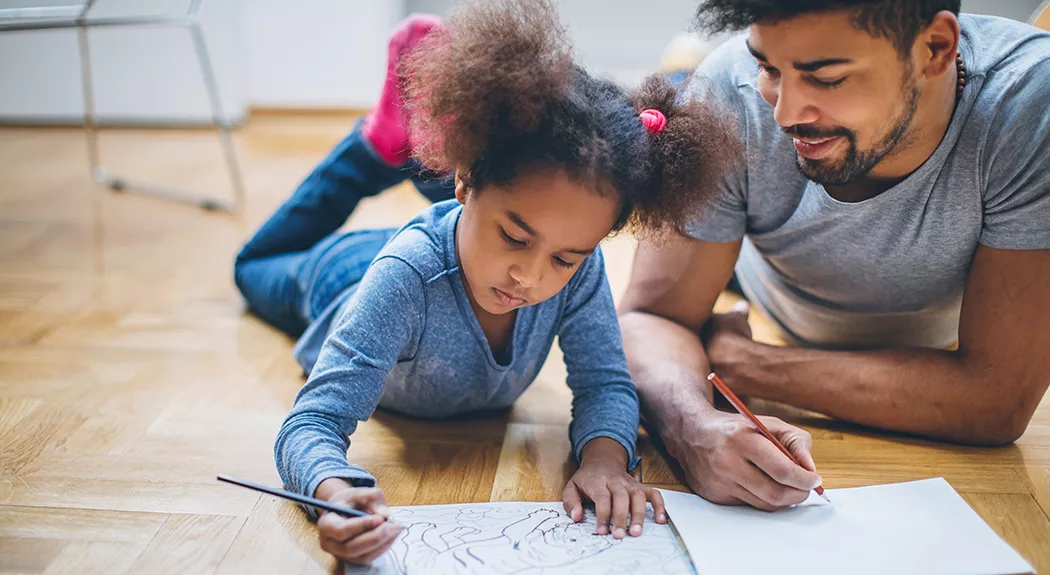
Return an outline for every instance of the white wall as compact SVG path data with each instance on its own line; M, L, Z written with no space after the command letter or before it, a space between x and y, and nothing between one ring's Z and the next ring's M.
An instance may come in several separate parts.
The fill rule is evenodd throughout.
M103 121L138 122L204 123L210 120L211 109L188 30L177 27L91 29L89 33L96 110ZM4 86L0 93L0 119L11 121L79 122L83 113L80 70L75 31L66 30L0 32L0 77ZM220 87L224 114L235 120L244 115L248 100L240 75L244 53L237 23L242 9L241 0L214 0L205 4L201 23ZM93 14L100 17L116 15L185 15L189 0L99 0ZM15 2L0 2L0 8L35 3L19 0Z
M248 92L251 105L275 107L369 107L374 104L385 76L387 39L390 32L406 13L403 0L251 0L251 9L244 11L242 21L248 58Z
M367 107L373 104L385 76L386 42L390 31L406 12L401 0L206 0L202 14L202 26L219 82L225 116L237 122L251 106L296 107ZM184 28L91 29L90 34L97 113L103 122L200 124L210 122L210 107L189 34ZM73 30L0 33L0 121L60 123L80 123L83 112L76 36ZM137 14L184 14L190 0L99 0L91 15L102 16ZM31 0L0 0L0 9L40 4Z
M226 116L237 120L252 106L287 107L369 107L374 103L384 79L387 37L396 23L408 12L447 13L457 0L206 0L202 23L219 78ZM185 29L104 29L91 31L97 108L104 120L124 122L206 123L210 118L208 102L191 43ZM579 58L595 72L630 82L655 69L668 40L687 27L698 0L557 0ZM74 32L68 31L0 33L0 121L79 122L81 115L80 76ZM190 0L98 0L95 15L134 13L180 13ZM1040 0L963 0L963 10L1026 19ZM0 8L47 3L36 0L0 0ZM69 4L75 0L49 0L53 4Z

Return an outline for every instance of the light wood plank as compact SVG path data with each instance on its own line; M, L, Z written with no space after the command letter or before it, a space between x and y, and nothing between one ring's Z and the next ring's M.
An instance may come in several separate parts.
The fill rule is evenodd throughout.
M98 541L75 541L66 545L44 571L44 575L120 575L128 572L136 559L145 548L145 544Z
M576 463L565 428L559 425L545 425L510 423L500 456L490 497L491 501L560 501L567 482L576 469Z
M986 522L1008 543L1027 559L1039 574L1050 572L1050 522L1031 496L1015 494L962 493L963 497Z
M131 567L132 573L165 574L199 573L203 575L214 572L245 521L244 517L173 514L169 518Z
M47 538L66 541L106 541L118 543L147 544L167 519L167 514L149 513L137 513L107 510L71 509L56 507L22 507L0 504L0 537L11 538Z
M65 542L52 539L16 538L0 537L0 573L42 573L59 555L65 546Z

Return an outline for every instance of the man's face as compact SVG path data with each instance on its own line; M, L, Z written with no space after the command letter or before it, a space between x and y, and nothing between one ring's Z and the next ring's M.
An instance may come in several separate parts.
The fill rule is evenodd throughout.
M775 107L774 117L785 133L793 137L800 171L809 179L822 184L841 185L868 174L885 158L905 150L910 144L912 121L917 110L920 92L910 60L904 61L890 40L874 37L854 27L847 10L804 15L776 23L760 23L751 26L747 45L759 64L759 88L765 100Z

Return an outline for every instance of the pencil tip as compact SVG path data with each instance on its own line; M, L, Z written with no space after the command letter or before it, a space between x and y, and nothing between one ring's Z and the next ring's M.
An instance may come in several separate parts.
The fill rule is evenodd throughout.
M828 498L826 494L818 494L821 498L825 500L826 502L831 503L829 498Z

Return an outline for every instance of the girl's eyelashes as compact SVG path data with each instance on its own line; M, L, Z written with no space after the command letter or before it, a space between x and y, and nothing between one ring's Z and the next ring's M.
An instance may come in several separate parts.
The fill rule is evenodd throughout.
M506 243L515 248L522 248L527 246L527 241L519 240L509 235L501 226L499 229L501 237ZM573 269L577 264L565 260L558 256L553 256L552 258L554 265L567 269Z
M525 241L516 239L511 236L501 227L499 227L500 233L505 242L515 247L525 247L528 243Z
M570 270L576 267L576 264L570 261L566 261L558 256L554 256L554 264L559 265L567 270Z

